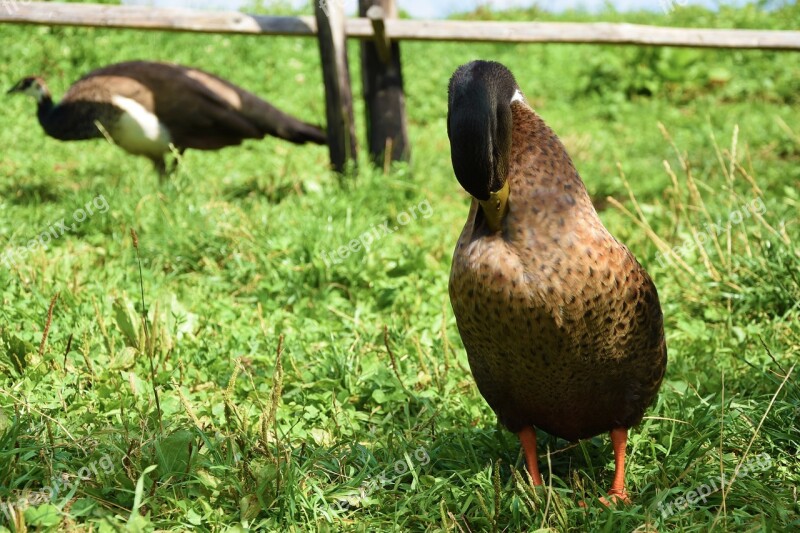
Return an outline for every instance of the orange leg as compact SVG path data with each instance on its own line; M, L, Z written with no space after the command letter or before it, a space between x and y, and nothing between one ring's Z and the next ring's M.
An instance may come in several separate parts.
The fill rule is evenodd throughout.
M537 442L535 430L531 425L522 429L518 434L525 456L527 467L534 485L539 486L543 484L538 465Z
M615 459L615 469L614 478L611 487L608 492L609 499L603 498L600 501L606 505L620 501L626 503L631 503L624 486L624 469L627 439L627 428L614 428L610 433Z

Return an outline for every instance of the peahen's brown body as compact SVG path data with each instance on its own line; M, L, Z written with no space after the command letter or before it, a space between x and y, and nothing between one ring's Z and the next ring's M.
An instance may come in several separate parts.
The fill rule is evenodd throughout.
M73 84L59 103L55 104L43 79L32 75L21 80L8 92L29 95L36 99L39 122L47 134L59 140L70 141L102 138L106 135L127 152L149 158L162 176L167 173L165 158L174 148L183 153L186 149L213 150L239 144L246 139L261 139L267 136L274 136L295 143L326 143L326 134L321 128L304 122L281 111L268 102L222 78L198 69L174 64L146 61L131 61L109 65L90 72Z

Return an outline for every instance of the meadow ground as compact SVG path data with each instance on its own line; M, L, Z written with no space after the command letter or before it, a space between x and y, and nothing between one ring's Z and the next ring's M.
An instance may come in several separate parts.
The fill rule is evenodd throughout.
M0 530L145 531L155 530L272 531L787 531L800 529L800 368L798 205L800 198L800 62L796 53L547 45L536 46L403 43L402 51L413 162L383 173L362 162L358 176L338 177L326 170L327 150L267 140L212 153L188 152L178 174L161 186L148 163L104 142L63 143L44 137L29 99L3 99L0 139L0 252L15 259L0 268L0 503ZM635 253L657 283L664 311L670 361L661 395L631 436L626 477L633 504L608 510L595 502L610 483L614 458L606 435L573 444L539 435L546 490L529 487L516 437L501 429L473 383L448 301L447 283L452 250L468 210L468 199L452 175L445 125L447 79L457 66L474 58L497 59L511 68L529 99L566 143L607 227ZM3 26L0 32L0 80L6 89L27 73L45 74L57 98L84 71L125 59L160 59L195 65L228 78L308 121L324 122L324 102L316 43L309 39L234 37L60 28ZM601 15L601 19L692 26L798 28L799 6L768 14L754 7L711 13L682 7L667 15ZM368 249L332 256L339 247L388 223ZM23 247L63 219L68 225L64 234L29 252ZM532 10L495 14L481 10L471 18L555 19ZM358 81L357 43L351 43L351 75ZM142 292L148 314L146 334L141 320ZM590 20L590 16L572 13L559 20ZM363 128L363 103L357 98L357 120Z

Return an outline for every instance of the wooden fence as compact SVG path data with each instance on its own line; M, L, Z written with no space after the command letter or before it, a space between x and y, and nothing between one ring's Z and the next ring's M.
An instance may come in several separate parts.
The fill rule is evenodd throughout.
M0 22L22 24L59 25L169 31L317 37L319 43L325 86L327 124L331 162L334 169L342 171L357 160L357 146L353 114L351 85L345 44L347 38L361 39L362 80L366 102L368 148L373 162L384 166L395 160L406 160L410 157L405 116L399 40L528 43L563 43L753 49L800 51L800 31L745 30L676 28L627 24L404 20L398 19L395 0L359 0L359 17L347 19L343 12L343 0L315 1L314 17L282 17L184 9L0 0Z

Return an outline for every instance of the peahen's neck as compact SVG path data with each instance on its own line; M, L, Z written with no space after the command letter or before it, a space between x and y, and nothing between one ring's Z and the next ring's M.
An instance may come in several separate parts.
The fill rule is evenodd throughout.
M49 94L41 94L37 100L37 114L39 122L45 131L50 134L49 126L52 126L51 122L52 112L54 105L52 98Z
M104 118L103 112L109 113L111 107L100 105L90 102L62 101L59 105L55 105L49 93L44 93L37 98L37 114L39 122L46 134L54 138L65 141L93 139L102 137L102 134L96 123Z

